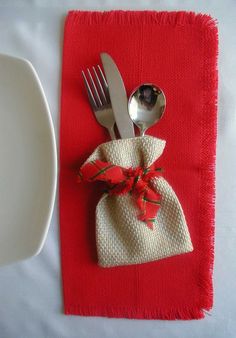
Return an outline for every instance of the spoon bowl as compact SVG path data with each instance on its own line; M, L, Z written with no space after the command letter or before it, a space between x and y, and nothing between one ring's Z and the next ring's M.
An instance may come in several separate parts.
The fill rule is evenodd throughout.
M166 101L165 96L162 90L157 86L153 84L149 83L145 83L136 88L131 94L129 100L128 105L128 109L130 117L133 122L140 130L140 135L143 136L148 128L152 126L160 120L165 110L166 105Z

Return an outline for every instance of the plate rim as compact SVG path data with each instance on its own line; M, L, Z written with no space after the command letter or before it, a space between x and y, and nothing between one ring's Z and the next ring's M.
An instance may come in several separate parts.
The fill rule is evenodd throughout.
M24 64L31 69L31 72L38 87L44 107L44 112L47 122L51 147L52 180L49 193L50 197L48 205L48 210L45 210L45 219L44 230L42 230L41 238L39 238L38 245L34 247L34 250L30 253L24 256L17 258L12 259L5 263L1 263L0 266L11 264L16 262L28 259L39 254L43 247L46 240L50 225L54 209L57 188L58 164L57 146L55 132L49 105L41 82L39 77L32 63L28 59L21 57L16 57L8 54L0 53L0 58L10 59Z

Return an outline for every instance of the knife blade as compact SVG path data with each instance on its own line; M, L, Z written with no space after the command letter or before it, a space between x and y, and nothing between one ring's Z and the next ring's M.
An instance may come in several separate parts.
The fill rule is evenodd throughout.
M119 133L122 138L128 138L135 137L134 128L133 122L131 120L128 113L128 103L127 96L123 80L117 66L112 58L109 54L105 53L100 54L104 70L108 84L109 91L111 102L112 107L116 122Z

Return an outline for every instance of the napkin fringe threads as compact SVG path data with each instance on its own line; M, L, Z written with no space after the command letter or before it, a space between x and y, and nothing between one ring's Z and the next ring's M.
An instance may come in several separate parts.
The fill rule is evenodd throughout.
M187 320L192 319L201 319L213 307L213 288L212 279L214 259L215 193L215 169L216 147L217 123L217 92L218 82L217 71L218 45L218 33L216 20L207 14L197 14L193 12L159 12L149 11L135 12L127 11L125 16L123 15L124 11L93 12L81 11L71 11L68 16L70 24L74 22L81 24L86 24L91 25L104 23L105 24L152 24L171 25L175 26L188 24L196 27L203 28L205 33L203 43L207 45L210 41L210 48L204 48L206 54L203 65L205 78L202 82L204 89L204 107L205 111L201 123L201 138L202 142L201 153L201 165L199 169L201 173L200 197L199 227L200 238L197 244L201 251L199 266L199 278L198 282L200 298L198 304L194 307L189 307L183 306L174 309L166 308L151 310L142 308L130 309L120 308L109 306L105 307L93 306L77 306L68 304L65 308L65 314L77 314L87 316L98 316L154 319L164 319L168 320L181 319Z
M183 320L200 319L205 316L199 313L199 309L195 307L193 308L186 307L182 307L178 309L158 309L152 310L141 308L136 308L134 311L129 308L125 308L121 307L122 308L115 307L114 309L109 306L105 307L93 306L95 307L90 306L84 307L86 306L70 306L69 308L67 307L64 312L67 315L93 316L98 316L116 318L143 319L152 320L154 319L169 320ZM206 313L206 311L203 312Z
M206 28L207 27L215 32L217 36L217 31L216 20L209 15L200 13L181 11L170 11L172 12L164 11L157 12L155 11L126 11L122 10L116 11L117 10L107 11L88 11L72 10L67 17L72 22L76 22L76 23L92 25L96 24L101 25L101 23L106 24L114 24L114 23L122 25L123 24L147 24L174 25L184 25L188 24ZM126 14L124 17L124 13Z
M200 300L200 304L202 304L202 315L204 318L204 310L209 311L213 305L213 283L212 278L214 262L214 247L215 225L215 176L216 154L217 122L217 103L218 81L217 65L218 57L218 32L216 22L209 17L209 21L208 23L203 20L205 24L209 24L208 34L204 34L205 38L204 44L207 46L209 45L212 47L207 50L205 47L204 68L204 74L205 78L203 82L204 102L204 111L201 123L201 138L202 142L201 151L201 176L199 217L199 224L201 236L202 247L207 248L202 251L200 266L203 268L199 271L199 287L201 291L202 298ZM201 264L201 262L205 262L205 264Z

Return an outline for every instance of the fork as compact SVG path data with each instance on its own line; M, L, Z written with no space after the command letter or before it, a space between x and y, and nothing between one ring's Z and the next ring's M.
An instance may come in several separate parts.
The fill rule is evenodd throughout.
M82 75L91 107L99 124L106 128L108 131L112 140L117 139L114 130L115 120L114 115L112 109L110 98L108 85L105 77L100 66L98 64L96 67L92 67L93 71L93 76L87 67L87 77L84 71L82 71Z

